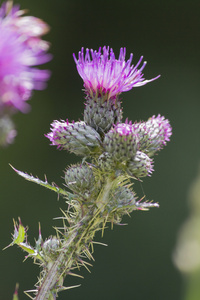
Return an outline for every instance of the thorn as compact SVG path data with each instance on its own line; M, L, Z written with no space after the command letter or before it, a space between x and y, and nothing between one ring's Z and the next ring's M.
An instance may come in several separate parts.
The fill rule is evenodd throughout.
M9 166L16 172L19 170L15 169L9 162Z
M94 253L94 247L93 243L90 243L91 251L91 253Z
M90 266L92 267L94 266L90 263L86 261L80 260L79 260L81 264L85 264Z
M60 231L58 227L53 227L53 228L55 231L63 236L65 235ZM62 229L62 228L61 227L61 229Z
M45 181L45 183L48 183L47 177L45 173L44 175Z
M103 238L104 230L108 227L105 227L107 222L108 217L107 215L105 222L103 223L102 232L102 236Z
M33 291L37 292L37 290L32 290L28 291L24 291L25 295L27 295L30 299L34 300L35 296L34 298L29 295L28 292L35 292Z
M19 225L22 225L21 219L22 218L18 217L19 223Z
M32 290L27 290L23 292L31 293L34 292L32 293L39 291L36 289Z
M125 223L117 223L114 225L123 226L127 226L129 224Z
M39 238L42 238L41 231L41 225L39 221Z
M89 273L91 273L91 272L87 266L86 265L84 261L81 262L82 264Z
M87 259L90 259L94 261L96 260L94 258L87 247L86 246L84 251L83 249L84 254L89 258Z
M104 246L108 246L108 245L100 242L92 241L92 244L98 244Z
M84 277L75 273L70 272L67 274L75 277L80 277L78 278L84 279Z
M65 287L63 286L59 288L59 291L62 291L74 288L82 286L80 285L82 284L73 286L67 287Z

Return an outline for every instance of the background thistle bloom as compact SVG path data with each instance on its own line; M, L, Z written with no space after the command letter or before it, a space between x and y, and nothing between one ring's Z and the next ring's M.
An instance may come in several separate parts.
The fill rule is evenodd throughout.
M33 66L42 64L48 62L52 57L45 52L48 50L48 44L40 39L41 36L48 31L48 27L42 20L32 17L22 17L24 11L19 10L18 5L10 8L9 5L10 1L2 5L0 12L0 93L0 111L7 107L9 107L26 112L28 108L26 101L31 97L32 89L42 89L46 87L45 83L48 79L50 75L49 71L30 68Z
M12 6L12 1L6 1L0 8L0 119L5 114L11 116L15 111L20 111L25 113L29 111L29 106L26 101L30 99L33 90L43 90L46 86L46 82L50 76L50 72L47 70L40 70L36 68L32 68L33 66L40 65L47 62L51 59L51 55L46 53L50 45L45 41L41 40L41 36L48 32L49 28L47 24L41 20L37 18L29 16L22 16L26 12L19 9L19 5ZM5 128L3 132L7 132ZM6 140L4 142L6 145Z
M131 54L129 59L125 62L126 48L121 48L120 51L119 57L120 58L116 59L113 50L108 47L104 46L102 50L100 46L99 51L86 49L86 53L84 57L84 48L82 48L78 55L78 59L77 60L75 54L73 54L77 67L79 74L83 80L86 91L88 93L92 96L94 94L108 94L107 99L114 97L119 94L123 92L128 91L135 87L141 86L158 78L160 75L156 77L149 80L145 80L142 72L146 64L144 61L141 67L139 67L143 59L142 55L139 60L135 66L131 65L133 56L133 54Z
M0 144L1 146L5 146L12 143L13 142L15 137L17 133L15 129L14 125L12 121L9 117L5 115L5 116L0 117Z

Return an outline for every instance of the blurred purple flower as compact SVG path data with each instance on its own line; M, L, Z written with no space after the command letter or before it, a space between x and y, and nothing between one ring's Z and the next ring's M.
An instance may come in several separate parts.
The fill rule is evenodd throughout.
M49 28L48 25L41 20L37 18L29 16L22 16L26 12L19 9L18 5L12 6L12 1L7 1L2 4L0 8L0 115L5 111L10 113L19 110L23 112L27 112L30 106L25 102L30 99L33 90L40 90L46 88L46 82L50 76L50 72L47 70L41 70L31 67L48 62L51 58L51 55L46 53L49 47L48 42L41 40L41 36L48 32Z
M74 53L73 55L74 59L76 63L78 72L84 82L84 86L86 90L86 92L92 96L97 94L107 94L108 98L115 97L119 94L123 92L131 90L134 87L138 87L146 84L160 77L160 74L156 77L149 80L145 80L142 72L147 62L143 62L142 66L138 68L142 61L143 57L142 55L138 62L135 66L131 65L133 54L131 54L129 59L125 62L126 48L121 48L120 51L119 57L120 58L116 59L113 50L108 47L104 46L102 50L100 46L99 51L86 49L86 53L84 56L84 48L82 48L78 55L78 60Z

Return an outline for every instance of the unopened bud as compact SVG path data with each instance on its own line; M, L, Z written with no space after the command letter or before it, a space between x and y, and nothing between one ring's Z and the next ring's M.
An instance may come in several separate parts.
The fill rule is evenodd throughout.
M76 193L80 194L82 197L87 198L91 195L95 188L95 179L93 171L91 167L87 165L74 165L67 169L65 173L65 181L67 185L67 187Z
M48 137L54 146L55 145L59 148L67 150L81 156L86 156L98 153L100 150L100 136L94 129L87 125L83 121L71 123L63 121L59 122L60 121L55 121L50 125L52 125L51 132L46 135L47 139Z
M55 237L50 237L49 239L45 241L42 247L42 249L44 253L47 257L52 257L52 258L57 255L59 247L60 247L60 241L57 237L53 236Z
M134 177L138 178L148 176L150 176L153 170L152 160L149 156L144 153L140 151L137 151L135 156L133 160L130 161L127 165L127 173Z
M105 133L109 131L113 125L114 124L116 124L120 122L122 118L122 110L120 105L120 101L116 99L114 100L108 99L110 100L108 100L102 96L101 96L97 98L96 95L93 99L90 95L89 97L88 95L84 112L84 121L98 132L101 134L101 133Z
M103 144L105 149L108 153L112 155L114 161L115 160L121 162L125 161L125 162L131 159L135 156L138 146L138 137L132 130L132 125L127 123L121 123L123 124L118 124L105 135L105 138Z

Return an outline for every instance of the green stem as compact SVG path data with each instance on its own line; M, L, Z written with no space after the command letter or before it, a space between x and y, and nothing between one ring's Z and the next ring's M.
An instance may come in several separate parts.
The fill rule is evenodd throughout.
M77 225L70 233L69 239L63 243L62 251L60 253L50 269L47 274L38 290L35 300L51 300L55 298L55 293L52 299L52 293L55 292L56 284L59 282L63 275L63 273L67 274L70 270L74 261L74 258L79 255L82 249L81 244L82 240L90 241L90 237L95 235L91 235L91 231L95 232L97 227L104 221L101 216L97 224L97 216L101 213L109 199L110 192L114 182L110 179L108 179L103 188L98 198L98 209L95 213L95 210L89 211ZM87 240L87 236L89 237Z

